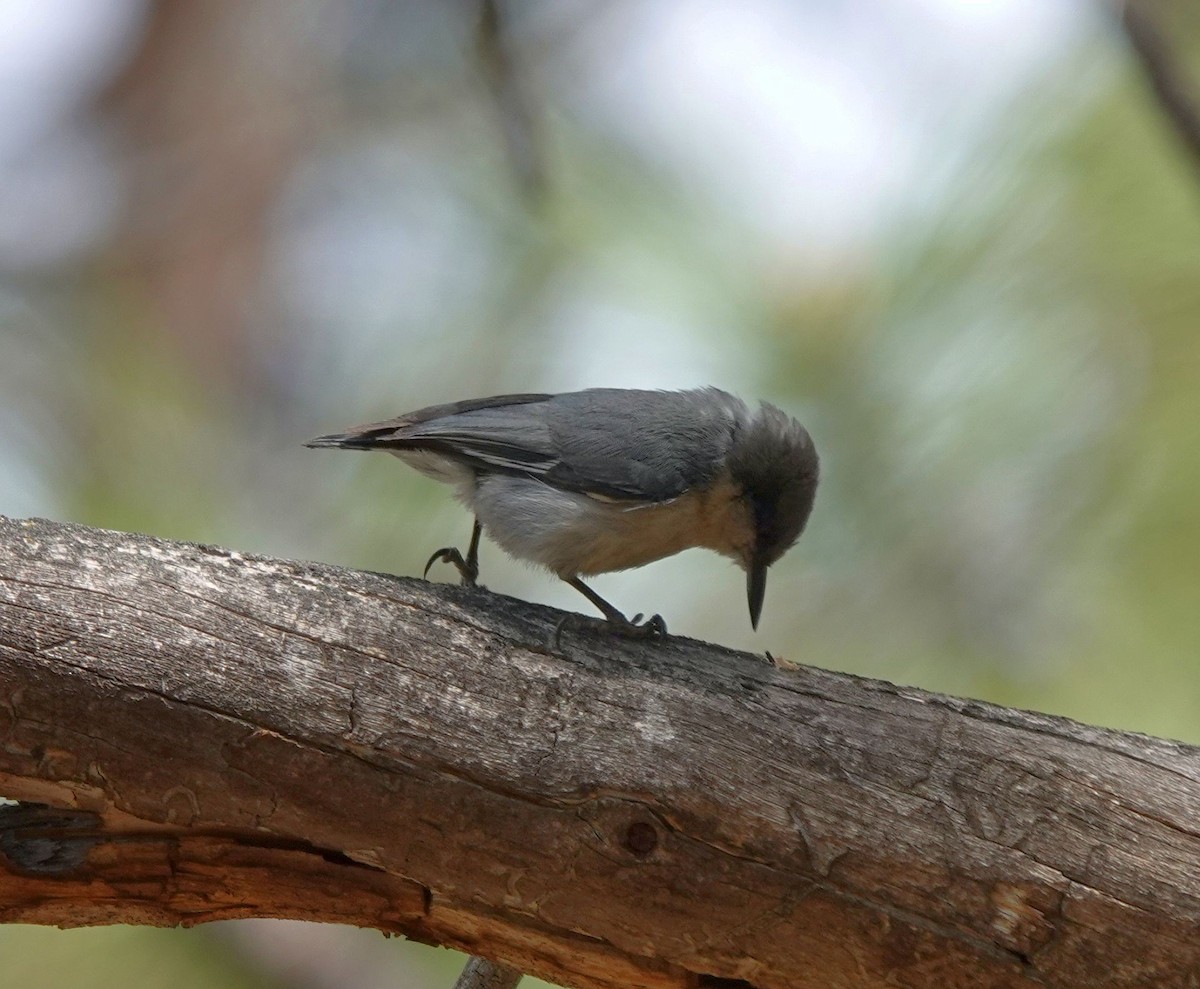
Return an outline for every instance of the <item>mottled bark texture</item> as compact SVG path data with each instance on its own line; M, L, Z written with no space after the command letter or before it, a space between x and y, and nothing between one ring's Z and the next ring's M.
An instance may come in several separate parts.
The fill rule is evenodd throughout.
M0 520L0 794L23 802L0 813L0 920L54 924L187 923L243 916L284 916L358 924L457 947L569 986L836 989L880 987L1195 987L1200 969L1200 751L1187 746L800 667L789 668L692 640L630 641L568 627L558 653L548 647L560 613L485 592L48 522Z

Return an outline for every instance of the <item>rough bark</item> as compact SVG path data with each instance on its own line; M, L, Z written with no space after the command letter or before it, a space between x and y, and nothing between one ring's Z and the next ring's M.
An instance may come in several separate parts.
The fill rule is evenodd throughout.
M568 628L558 652L548 647L559 613L489 593L47 522L0 520L0 795L61 808L9 807L0 816L0 920L57 924L196 923L224 917L283 916L352 923L464 949L572 987L1092 987L1195 986L1200 975L1200 751L1188 746L800 667L785 668L693 640L630 641Z

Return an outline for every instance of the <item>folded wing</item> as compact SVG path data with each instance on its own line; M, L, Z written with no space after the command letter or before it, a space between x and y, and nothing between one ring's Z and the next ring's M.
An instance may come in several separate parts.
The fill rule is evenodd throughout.
M382 450L428 450L463 461L475 471L532 477L556 487L606 498L636 502L664 502L712 479L722 465L738 420L747 413L740 401L716 389L676 392L597 389L558 395L532 394L499 396L426 408L390 421L370 424L311 441L309 445Z

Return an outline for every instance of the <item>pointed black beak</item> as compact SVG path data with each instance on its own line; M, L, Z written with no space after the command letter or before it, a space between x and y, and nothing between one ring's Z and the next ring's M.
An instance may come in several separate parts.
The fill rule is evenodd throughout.
M767 572L767 565L757 560L752 560L747 570L747 587L748 601L752 626L756 631L764 601Z

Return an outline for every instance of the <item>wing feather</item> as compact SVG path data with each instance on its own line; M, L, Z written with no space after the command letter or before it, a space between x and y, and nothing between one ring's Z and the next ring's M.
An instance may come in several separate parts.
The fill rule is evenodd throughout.
M509 395L429 407L389 421L370 424L312 441L310 445L389 450L424 449L458 459L477 471L534 477L556 487L617 500L657 502L673 499L691 487L709 481L721 467L735 428L747 412L741 401L716 389L676 392L594 389L575 393Z

